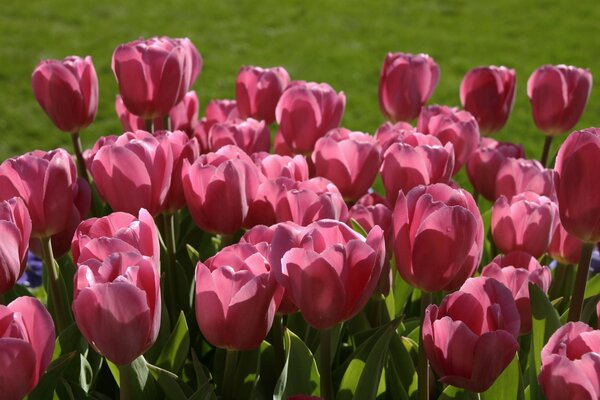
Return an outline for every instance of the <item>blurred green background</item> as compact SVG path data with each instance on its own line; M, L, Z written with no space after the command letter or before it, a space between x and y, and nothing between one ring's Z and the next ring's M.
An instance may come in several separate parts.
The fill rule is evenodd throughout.
M430 102L458 106L458 87L463 76L470 67L482 65L505 65L516 69L518 78L517 99L508 124L495 138L524 143L529 156L538 158L543 141L532 122L526 92L526 82L530 73L539 65L564 63L590 68L593 74L600 72L600 36L597 31L600 11L597 0L560 1L548 0L499 0L492 2L472 0L404 0L400 1L328 0L314 1L300 0L186 1L180 0L147 2L139 0L115 1L31 0L24 2L2 0L0 24L0 159L38 148L70 147L70 138L55 128L35 101L30 87L30 76L39 59L60 58L71 55L92 55L100 80L100 102L96 122L82 133L83 145L89 148L100 135L120 133L120 126L114 110L114 98L118 90L110 67L112 51L119 44L143 36L164 35L191 38L204 58L204 69L194 87L201 97L201 112L210 98L233 98L236 74L241 65L284 66L293 79L327 82L348 96L343 126L372 133L383 120L378 108L377 95L379 71L385 55L388 51L423 52L433 56L441 68L441 81ZM578 128L600 125L600 90L595 88Z

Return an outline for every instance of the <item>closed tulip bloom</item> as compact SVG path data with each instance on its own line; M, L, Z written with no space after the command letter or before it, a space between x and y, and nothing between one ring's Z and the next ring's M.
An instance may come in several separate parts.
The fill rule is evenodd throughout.
M83 58L75 56L70 56L61 61L57 60L46 60L39 63L32 75L32 85L34 94L39 104L57 128L64 132L73 133L77 132L91 124L95 118L98 106L98 81L95 69L90 56Z
M537 127L547 136L554 136L569 131L577 124L586 106L592 87L592 76L589 70L565 65L554 66L550 65L544 65L533 72L527 83L527 94L531 103L533 118Z
M379 103L382 114L391 121L409 121L418 117L422 107L430 98L438 83L440 72L439 67L431 57L425 54L388 53L381 68L379 86Z
M308 180L309 176L308 165L305 158L301 155L289 156L274 154L270 154L266 152L253 153L252 158L259 169L266 179L270 180L274 180L281 177L291 179L299 182Z
M315 166L316 175L324 177L332 181L338 188L345 199L355 200L367 192L375 179L381 163L381 148L376 139L370 135L360 132L353 132L343 128L332 129L326 136L317 140L312 156L312 160Z
M488 66L490 67L479 67L472 69L466 74L461 83L460 90L460 98L462 106L476 118L481 131L490 134L499 131L506 123L513 107L515 98L516 76L515 70L504 67Z
M288 146L298 153L308 153L312 151L317 140L325 135L330 130L339 126L345 108L346 98L343 92L336 93L330 85L323 83L297 81L290 84L280 98L276 108L276 119L283 137Z
M476 120L469 112L460 110L452 107L435 105L423 109L419 117L417 128L419 132L436 136L442 144L452 143L454 147L455 157L455 162L453 174L454 176L468 160L472 153L477 149L480 139L479 128Z
M296 153L286 142L280 130L278 130L275 135L273 145L275 154L279 155L292 156L296 155Z
M478 209L471 195L462 189L454 189L443 183L427 186L419 186L406 193L400 192L393 212L394 252L398 270L403 279L413 286L425 291L432 292L443 290L447 291L456 289L474 273L482 257L483 235L483 223Z
M270 133L265 121L258 121L251 118L244 120L234 120L215 123L211 128L208 134L208 142L211 151L216 151L220 148L227 145L236 145L248 154L252 154L258 152L268 152L270 148Z
M488 389L513 359L519 347L517 340L520 324L520 320L518 310L510 290L495 279L481 277L468 279L459 290L445 297L439 307L435 305L428 306L425 312L422 330L423 343L428 358L433 369L440 378L440 382L476 392L482 392Z
M538 380L545 395L548 400L555 400L567 398L580 400L592 400L600 397L600 330L594 330L583 322L569 322L554 332L542 350L542 367Z
M283 92L289 84L290 80L288 72L282 67L265 68L250 66L245 66L240 69L236 81L236 101L241 118L253 118L259 120L264 120L267 124L271 124L275 119L275 110L277 103Z
M111 254L103 260L89 259L79 265L74 280L74 290L72 307L76 323L83 336L98 353L117 365L128 365L153 345L160 329L161 311L160 280L158 270L152 259L135 252L117 253Z
M350 319L364 307L374 290L381 274L385 253L385 246L382 230L378 227L373 228L366 238L355 232L342 222L330 220L320 220L309 225L299 231L290 226L280 225L275 232L271 246L270 259L273 273L277 279L299 308L308 324L317 329L328 329L343 321Z
M472 154L469 158L466 165L466 171L470 181L476 191L488 200L493 201L496 199L496 177L501 166L504 160L510 157L516 160L526 157L522 146L508 142L498 142L490 138L482 137L478 148ZM510 182L511 174L506 174L504 179ZM511 191L517 191L516 186L513 190L511 186ZM501 193L507 195L508 193Z
M92 164L91 172L101 197L106 200L113 210L137 214L140 208L146 208L152 215L156 215L162 211L169 190L173 166L173 154L168 141L161 141L148 132L142 131L124 133L113 142L101 147L95 155Z
M40 302L36 298L24 296L18 298L6 306L0 304L0 324L2 328L0 334L0 384L2 390L2 398L8 400L20 400L35 387L46 370L52 358L55 345L55 331L52 317Z
M561 223L568 232L584 242L600 242L600 191L598 191L600 160L600 128L590 128L570 134L559 150L556 161L555 170L558 175L557 193Z
M205 111L205 126L204 126L206 133L208 133L213 124L238 119L240 116L237 108L237 104L235 100L222 99L220 100L212 100L208 102Z
M507 157L501 163L496 176L495 183L496 189L495 193L496 199L501 196L505 196L509 199L516 195L527 191L531 191L555 200L556 198L555 184L556 174L553 170L544 168L539 161L520 158Z
M0 242L0 294L3 294L10 290L25 270L26 266L29 239L31 234L31 220L25 204L21 198L16 197L0 202L0 236L2 239Z
M558 216L555 220L555 224L551 241L548 248L548 254L554 259L560 263L567 265L570 264L574 265L578 263L581 255L582 246L582 242L574 236L567 232L562 225Z
M546 253L553 232L554 220L559 216L556 204L548 198L529 191L515 196L510 200L503 196L499 197L492 207L491 226L492 237L498 249L505 254L515 251L523 251L537 258Z
M172 108L182 100L195 81L202 67L202 60L196 48L189 39L173 39L166 37L154 37L146 40L140 39L118 46L115 50L112 57L112 69L119 86L119 92L127 109L132 113L145 119L150 119L166 116Z
M31 219L33 237L47 237L66 230L73 207L73 193L77 180L75 165L70 155L64 149L58 149L47 152L37 150L24 155L8 159L0 165L0 200L6 200L15 197L21 197L28 209Z
M394 124L386 122L379 126L379 127L375 133L375 138L380 144L382 148L382 154L386 151L389 146L395 142L402 141L405 135L414 133L416 131L414 127L406 122L400 121Z

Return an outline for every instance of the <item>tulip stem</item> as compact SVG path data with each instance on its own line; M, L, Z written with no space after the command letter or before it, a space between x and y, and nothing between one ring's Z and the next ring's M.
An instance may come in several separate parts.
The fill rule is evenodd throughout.
M40 239L42 246L42 255L46 270L49 275L49 290L48 297L52 305L56 322L57 332L58 333L62 332L68 325L66 313L68 309L67 303L63 297L60 288L60 272L55 262L50 237L45 237Z
M153 119L145 119L145 127L147 132L152 133L154 132L154 126Z
M276 315L273 321L272 332L272 338L275 355L276 360L275 371L276 376L279 377L285 365L286 360L286 356L284 346L284 332L285 328L283 324L283 316Z
M233 392L235 384L234 381L236 367L237 361L237 351L235 350L227 349L226 352L225 366L222 385L221 392L221 400L230 400L234 399Z
M130 363L125 365L118 365L119 376L120 400L130 400L135 399L133 383L134 381L133 370Z
M320 347L319 362L320 384L320 388L321 398L324 400L333 400L334 398L331 368L331 329L322 329L320 332Z
M546 136L543 149L542 155L540 161L543 167L545 168L547 163L550 150L553 138L552 136Z
M79 132L75 132L71 134L72 142L77 162L78 173L79 177L83 178L89 186L90 181L85 162L82 152L82 146L79 134Z
M577 268L575 284L572 293L568 317L568 321L572 322L579 321L584 299L590 263L595 243L584 243L582 245L581 257Z
M175 219L175 213L163 213L163 221L165 236L164 240L166 245L168 262L167 278L170 293L169 294L169 299L168 304L170 305L169 310L172 319L176 318L178 313L177 300L177 281L176 276L177 272L176 257Z
M429 400L429 365L423 342L423 336L421 331L419 338L418 368L418 396L419 400ZM432 294L429 292L421 291L421 329L422 331L425 310L432 302Z

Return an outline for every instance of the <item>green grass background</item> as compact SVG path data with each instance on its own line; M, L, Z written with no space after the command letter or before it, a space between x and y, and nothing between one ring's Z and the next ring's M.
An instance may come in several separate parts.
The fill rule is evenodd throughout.
M372 132L383 120L377 104L378 74L387 51L422 52L432 55L441 67L441 81L430 102L458 106L458 88L465 71L479 65L505 65L517 69L518 85L515 107L506 127L495 138L523 143L530 157L539 157L543 139L532 123L525 84L530 73L539 65L564 63L590 68L600 83L600 36L598 32L600 6L596 0L561 1L543 0L498 0L493 2L472 0L413 0L391 1L346 0L188 1L84 1L62 0L50 2L40 0L20 1L0 0L0 160L36 148L70 147L70 138L54 128L34 99L30 84L30 75L38 61L45 58L62 58L71 54L92 56L99 76L100 102L96 122L82 133L83 145L89 148L100 135L120 133L120 126L114 111L114 98L118 90L110 67L112 51L117 45L141 36L164 35L191 38L203 56L204 68L194 88L200 94L202 111L210 98L233 98L235 77L241 65L284 66L293 79L327 82L347 94L347 106L342 125L351 129ZM578 128L600 125L600 89L595 88Z

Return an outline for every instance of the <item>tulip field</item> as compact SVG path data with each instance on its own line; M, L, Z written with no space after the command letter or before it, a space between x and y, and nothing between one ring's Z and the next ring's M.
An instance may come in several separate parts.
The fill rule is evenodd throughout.
M227 2L194 4L203 27L181 20L178 1L170 10L139 7L132 27L118 23L132 6L116 4L109 10L95 4L79 16L77 2L58 9L6 7L0 26L7 34L21 23L43 15L48 21L15 38L24 43L15 63L0 64L0 122L7 134L0 148L0 399L354 400L600 400L600 91L593 86L597 58L578 49L600 43L594 34L573 46L573 35L554 42L551 37L572 30L571 17L584 15L580 28L595 19L583 2L537 14L509 12L508 1L493 6L466 8L462 2L384 2L361 14L357 4L326 2L318 9L300 2L274 8L241 2L236 10ZM323 38L302 37L293 53L288 39L317 21ZM246 25L263 16L260 34L246 36L236 29L242 14ZM546 38L528 25L554 23ZM50 39L72 29L82 32L59 43ZM480 18L483 35L472 35L471 16ZM94 14L95 36L80 26ZM257 36L270 43L252 55ZM449 40L446 27L452 20L460 27ZM520 28L502 22L522 18L529 24ZM498 23L497 42L484 35ZM17 47L0 42L0 52L13 53ZM465 39L452 55L450 42ZM346 28L357 32L340 42ZM518 57L506 50L519 45ZM430 42L436 28L444 34ZM9 73L20 79L9 86ZM399 30L398 20L411 23Z

